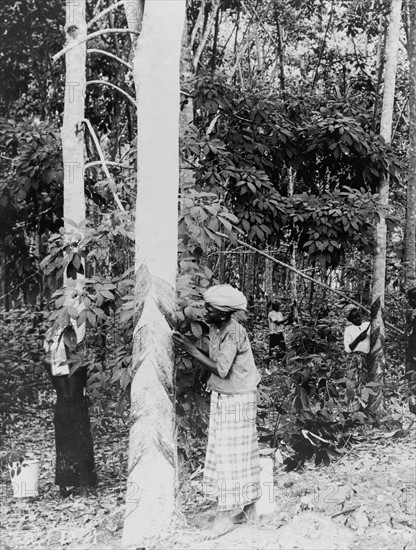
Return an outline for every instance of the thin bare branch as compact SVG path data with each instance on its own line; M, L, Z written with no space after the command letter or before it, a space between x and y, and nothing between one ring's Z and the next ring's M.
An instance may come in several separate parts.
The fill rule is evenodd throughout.
M135 168L131 166L122 164L117 162L107 160L106 163L108 165L120 167L122 168L134 170ZM84 169L90 168L98 165L102 165L102 161L98 161L92 161L85 164Z
M133 103L133 104L136 108L136 103L135 99L119 87L111 82L102 80L91 80L86 82L87 87L90 84L95 84L106 85L115 89L122 94Z
M91 49L87 49L87 54L92 53L98 53L109 57L116 60L120 63L127 67L129 70L133 70L130 64L119 57L111 53L101 49L93 48Z
M120 0L106 8L95 16L94 18L89 21L87 25L87 29L89 28L108 13L112 11L118 7L124 4L124 0Z
M395 126L392 132L391 143L393 143L399 124L402 117L404 122L407 126L408 122L405 117L404 112L407 106L408 102L408 98L405 98L400 109L399 115L398 115Z
M83 119L82 122L84 122L88 129L93 140L99 156L102 167L107 177L113 185L114 189L110 188L113 194L114 199L117 205L121 211L125 210L115 190L116 186L115 182L108 169L107 162L105 159L102 149L97 136L89 120L87 119Z
M93 48L87 50L87 54L90 53L97 53L105 55L114 59L125 65L129 70L132 70L132 66L130 64L119 57L104 50ZM185 91L181 90L180 93L185 96L188 97L192 97L192 94L189 93ZM125 92L111 83L110 85L114 86L120 91L125 94ZM99 81L100 83L103 82L107 82L105 81ZM91 82L98 82L96 81L88 81ZM131 97L130 95L129 98Z
M108 29L103 29L92 33L82 40L75 41L70 44L66 46L52 57L52 62L55 62L69 51L84 42L102 35L110 33L130 33L138 35L139 33L126 28L120 29L110 28Z
M35 271L37 272L33 273L26 278L24 280L12 287L10 291L0 296L0 300L2 300L13 293L15 290L21 287L29 280L37 276L38 276L42 275L40 271Z

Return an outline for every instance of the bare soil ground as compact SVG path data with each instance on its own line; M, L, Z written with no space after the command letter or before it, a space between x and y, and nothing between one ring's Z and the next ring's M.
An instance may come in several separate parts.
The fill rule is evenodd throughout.
M237 526L232 532L212 541L202 541L201 533L209 524L214 512L203 500L200 490L200 478L197 474L190 482L177 517L176 527L164 538L158 541L154 548L178 549L311 550L416 550L416 457L415 418L408 414L406 430L370 431L330 466L315 468L311 463L301 472L286 472L278 465L274 472L276 511L263 517L258 524ZM54 483L54 445L51 407L38 411L24 411L15 422L14 446L24 448L42 460L39 497L15 500L5 474L1 479L2 492L0 546L1 550L24 550L28 549L113 550L120 548L124 509L127 442L125 431L96 437L96 457L100 483L86 498L75 493L64 500L60 499Z

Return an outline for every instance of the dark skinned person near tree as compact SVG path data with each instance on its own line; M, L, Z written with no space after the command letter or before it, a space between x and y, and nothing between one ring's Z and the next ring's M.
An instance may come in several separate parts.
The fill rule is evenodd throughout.
M233 317L233 313L246 310L247 300L240 291L229 285L216 285L207 290L204 296L205 306L205 320L210 326L208 356L198 348L186 337L177 332L173 333L174 342L193 357L211 373L207 386L211 394L208 441L205 463L203 484L205 494L208 499L217 501L217 514L213 525L204 538L211 539L221 536L233 529L234 524L257 520L255 504L260 497L260 465L256 423L257 401L257 386L260 379L246 331Z
M56 454L55 475L55 484L59 486L60 496L64 498L70 494L68 487L79 487L81 496L87 495L88 487L96 484L97 480L95 470L93 443L90 424L88 400L85 394L87 379L87 366L75 369L71 367L71 361L75 355L77 346L83 339L85 328L75 327L69 325L62 330L52 329L47 333L45 348L49 356L46 367L56 393L56 400L54 417Z
M280 302L273 301L270 305L271 309L268 314L269 336L269 355L277 348L277 356L286 354L286 344L284 332L284 327L293 323L293 309L285 318L280 310Z
M284 335L284 325L287 320L285 319L280 311L280 304L277 302L271 302L271 309L268 315L269 333L269 353L271 353L274 348L278 347L282 352L286 352L286 345Z
M343 310L350 324L346 326L344 333L344 348L348 356L348 370L345 376L349 382L347 384L347 393L349 401L349 407L351 412L358 411L359 407L358 395L362 386L366 384L369 380L369 364L370 342L370 324L367 320L363 322L360 310L355 305L349 305Z

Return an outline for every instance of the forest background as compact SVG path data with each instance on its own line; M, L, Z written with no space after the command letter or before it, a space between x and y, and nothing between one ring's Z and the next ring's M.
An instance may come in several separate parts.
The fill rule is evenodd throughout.
M261 443L280 453L288 469L299 468L312 457L317 464L329 462L363 425L401 421L412 392L404 376L406 336L406 291L415 282L415 239L414 84L413 79L415 16L411 2L372 0L312 0L285 2L278 0L197 0L187 2L180 71L180 188L176 327L198 339L204 335L199 315L202 290L215 282L236 284L250 299L247 324L263 379L260 389ZM71 179L71 165L63 161L61 130L67 108L64 55L58 55L75 33L60 1L3 2L1 23L0 228L1 377L2 389L3 449L13 446L12 428L20 407L36 402L49 385L44 368L43 336L52 323L67 324L73 319L87 326L87 337L71 368L87 365L95 431L114 429L114 416L128 429L131 382L137 370L133 347L134 311L140 312L135 295L135 229L137 160L139 144L135 99L134 52L144 6L140 1L86 3L84 15L89 31L85 89L81 90L84 114L77 130L83 139L83 191L72 198L72 211L86 212L79 221L65 214L64 191ZM206 427L207 395L191 361L177 355L174 372L180 477L198 469L202 461ZM342 349L345 304L357 302L373 321L373 379L364 388L345 378L346 360ZM285 314L292 310L295 320L287 335L290 350L282 362L268 356L267 303L277 297ZM81 314L65 301L64 285L81 280L84 309ZM152 213L158 233L166 232L164 213L155 202ZM359 391L359 411L348 411L350 395ZM141 236L157 249L156 231ZM384 243L379 230L384 223L388 230Z

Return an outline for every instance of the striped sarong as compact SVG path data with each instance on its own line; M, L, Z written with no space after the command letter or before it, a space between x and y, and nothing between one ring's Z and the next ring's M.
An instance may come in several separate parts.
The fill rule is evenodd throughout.
M370 365L369 364L369 354L361 352L351 352L347 358L346 384L347 408L348 412L357 412L365 408L360 403L361 392L366 384L370 381L369 372Z
M203 484L205 494L208 500L218 500L218 511L231 511L255 502L260 499L260 466L256 424L257 402L257 395L255 391L242 394L222 394L212 391L210 412L208 442L204 471Z

